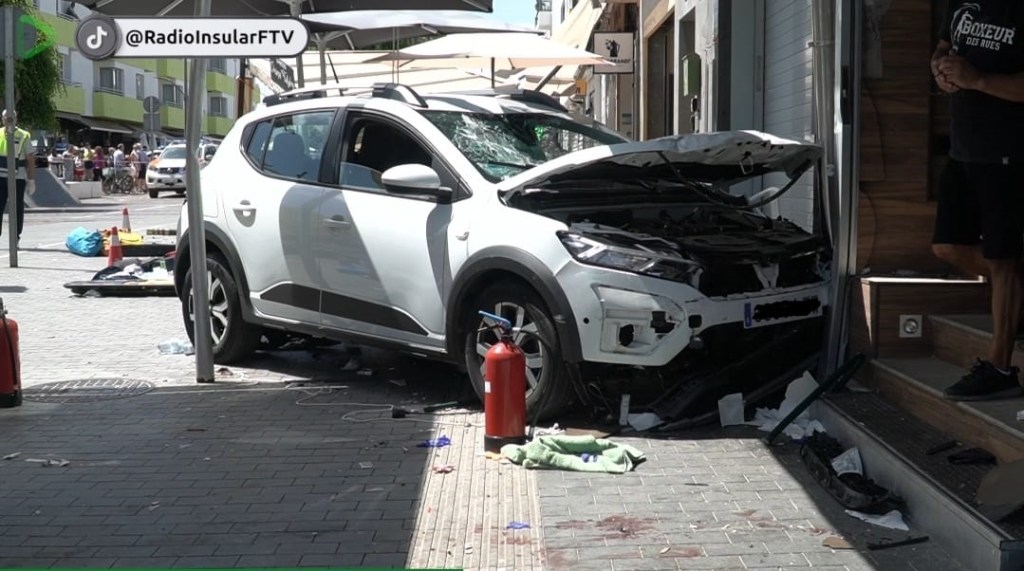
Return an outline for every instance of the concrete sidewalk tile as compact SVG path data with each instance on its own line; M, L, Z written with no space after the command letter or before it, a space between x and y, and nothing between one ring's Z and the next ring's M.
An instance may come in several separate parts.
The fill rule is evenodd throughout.
M339 568L344 567L356 567L362 564L364 556L360 554L339 553L341 554L315 554L303 555L299 561L299 565L305 567Z
M236 567L243 568L261 568L284 567L297 567L301 559L301 555L295 555L242 555L235 564Z
M125 558L147 557L151 556L157 551L158 547L154 545L146 546L106 546L97 548L96 555L102 557L111 557L116 559Z
M174 557L146 557L144 558L124 558L118 559L110 566L114 568L165 568L172 567L177 559Z
M217 547L216 545L209 545L190 544L186 545L160 545L155 553L156 556L172 556L176 557L195 556L206 556L213 555Z
M113 566L116 560L112 558L62 558L57 560L50 566L60 568L108 568ZM34 563L33 568L39 565Z
M275 554L280 544L276 542L264 541L250 543L227 543L217 545L213 555L220 556L246 556L265 555L267 556Z
M206 569L229 568L233 567L239 562L240 556L184 556L179 558L174 562L173 567L178 568L201 568Z

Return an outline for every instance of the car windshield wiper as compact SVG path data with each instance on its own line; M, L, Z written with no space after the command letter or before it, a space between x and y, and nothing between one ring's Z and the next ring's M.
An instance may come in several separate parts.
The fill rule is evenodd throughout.
M484 163L487 164L500 166L504 166L512 168L517 168L521 170L525 170L536 167L538 165L530 163L521 164L517 163L513 163L500 161L489 160L485 160Z

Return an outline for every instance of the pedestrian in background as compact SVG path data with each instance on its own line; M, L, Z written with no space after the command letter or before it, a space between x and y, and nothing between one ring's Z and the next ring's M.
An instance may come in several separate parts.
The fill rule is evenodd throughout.
M6 212L8 197L8 179L11 167L15 169L16 185L16 195L14 199L16 203L16 217L17 235L19 243L24 227L24 219L26 194L35 194L35 160L29 160L34 154L29 132L17 127L16 117L5 109L0 115L4 128L9 124L14 126L15 132L15 153L16 161L15 165L8 165L8 139L5 128L1 131L3 135L0 139L0 192L0 212ZM0 234L2 234L2 225L0 225Z
M93 161L93 181L102 181L102 172L106 165L106 157L102 146L96 146L94 150Z

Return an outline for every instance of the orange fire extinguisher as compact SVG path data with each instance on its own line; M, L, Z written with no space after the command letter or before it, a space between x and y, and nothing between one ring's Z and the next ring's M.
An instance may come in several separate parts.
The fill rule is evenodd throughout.
M513 339L514 331L511 321L496 315L479 311L485 323L498 334L499 341L490 347L485 356L484 389L484 404L485 424L484 451L498 453L502 446L509 444L523 445L526 441L526 355Z
M12 318L7 317L7 312L0 298L0 408L10 408L20 406L22 401L20 370L19 327L17 322Z

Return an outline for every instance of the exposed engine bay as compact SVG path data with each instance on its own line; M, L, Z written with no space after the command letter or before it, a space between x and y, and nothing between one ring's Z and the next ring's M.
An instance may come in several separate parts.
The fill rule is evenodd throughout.
M828 279L828 248L821 238L784 219L772 219L756 211L724 205L704 204L661 205L655 204L585 210L557 208L540 212L567 223L570 233L601 243L623 255L640 255L656 259L657 263L638 273L688 283L709 297L766 291L819 283Z

